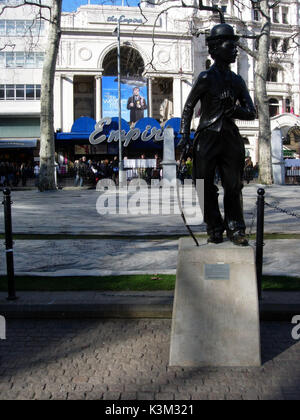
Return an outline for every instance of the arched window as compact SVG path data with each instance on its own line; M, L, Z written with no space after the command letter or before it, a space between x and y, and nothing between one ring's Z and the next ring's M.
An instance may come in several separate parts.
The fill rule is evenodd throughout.
M269 104L269 108L270 116L271 117L275 116L279 114L279 103L277 99L273 98L272 98L268 100Z
M121 102L121 110L122 118L131 123L135 122L144 117L148 112L148 99L147 80L143 75L145 67L143 59L139 52L128 42L122 45L120 51L120 77L121 87L119 96L118 81L118 49L114 48L107 53L104 58L102 64L103 71L102 84L102 117L113 116L118 115L119 111L119 105Z
M140 54L137 50L131 47L127 46L121 46L120 57L121 55L121 76L141 76L144 70L144 63L143 59ZM103 76L117 76L117 71L118 67L117 62L117 48L114 48L106 55L103 61Z

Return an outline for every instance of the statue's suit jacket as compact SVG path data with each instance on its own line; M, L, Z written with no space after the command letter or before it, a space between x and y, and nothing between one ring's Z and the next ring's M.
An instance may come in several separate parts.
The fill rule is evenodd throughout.
M256 111L243 78L228 69L224 72L219 70L217 66L213 65L210 69L201 73L200 74L189 95L184 108L181 121L181 133L189 135L192 116L194 108L198 101L201 101L200 121L196 134L207 128L216 132L220 132L225 121L230 124L234 124L234 119L249 120L255 119ZM221 100L224 96L231 97L235 106L229 117L225 115L226 107L230 101Z

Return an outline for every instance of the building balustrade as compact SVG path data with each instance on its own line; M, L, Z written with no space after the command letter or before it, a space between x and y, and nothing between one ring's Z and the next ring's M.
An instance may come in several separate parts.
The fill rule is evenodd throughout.
M281 93L282 95L286 95L289 90L290 86L288 84L280 82L267 82L267 91L269 95L273 93L271 92Z
M236 125L240 128L250 128L257 129L259 125L258 119L254 119L256 120L249 120L251 121L243 120L237 120L235 121Z

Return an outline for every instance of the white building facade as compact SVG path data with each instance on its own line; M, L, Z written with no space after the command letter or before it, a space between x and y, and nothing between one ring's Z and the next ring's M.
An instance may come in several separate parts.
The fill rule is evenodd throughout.
M98 121L104 116L104 87L107 77L117 77L117 51L118 41L114 31L120 19L121 49L121 74L128 80L142 78L147 92L147 115L163 124L171 118L180 118L186 100L192 85L199 73L212 64L205 43L205 35L219 20L218 15L191 7L175 8L182 3L174 0L168 5L158 6L154 0L141 2L141 8L98 5L82 5L76 12L62 14L62 32L56 69L54 89L54 132L71 133L74 122L83 116ZM21 141L24 147L23 152L25 156L26 142L39 138L40 88L42 74L43 56L47 43L47 21L39 18L40 9L33 5L4 10L0 17L0 160L10 159L9 151L13 141ZM300 59L299 48L293 39L298 40L300 1L296 0L284 0L272 12L272 36L270 52L271 62L267 85L273 129L280 127L284 137L292 126L299 125L300 103ZM258 14L249 1L245 1L246 6L234 8L231 0L205 0L204 5L218 5L223 11L227 22L234 26L237 33L245 34L245 22L249 32L259 33L260 29ZM255 164L258 157L258 120L252 121L236 121L242 134L246 139L246 149ZM253 58L241 50L232 70L240 74L246 82L254 99L255 62ZM73 141L57 143L57 149L66 161L76 159L83 151L77 148L78 144L75 137ZM22 0L0 0L0 6L18 3ZM247 38L247 46L255 51L255 40ZM108 149L99 149L99 158L110 153ZM197 5L199 1L185 0L189 6ZM198 119L196 110L192 128L196 128ZM299 148L296 140L293 148ZM80 145L85 143L82 139Z

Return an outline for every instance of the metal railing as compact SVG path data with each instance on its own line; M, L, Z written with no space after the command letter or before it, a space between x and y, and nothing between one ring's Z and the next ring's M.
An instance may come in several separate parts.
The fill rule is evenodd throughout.
M256 217L257 221L256 226L256 269L258 293L259 299L261 299L262 291L262 278L263 258L264 236L264 211L266 206L274 210L296 218L300 219L300 214L296 214L293 210L279 208L277 199L271 203L267 203L265 200L265 191L262 187L257 190L257 200L254 208L250 230L248 235L250 238L252 228ZM14 245L12 232L11 191L9 188L4 188L3 193L4 216L5 232L5 240L7 273L8 291L8 300L15 300L19 298L16 295L15 285L14 262L13 245Z
M264 214L265 198L264 200L265 189L259 188L257 192L258 196L257 201L257 217L256 240L256 272L257 278L258 296L261 300L262 292L262 277L263 257L264 235Z
M8 295L7 300L16 300L17 298L15 290L14 261L13 250L12 220L11 207L12 202L11 199L11 190L8 188L4 188L3 192L4 198L3 200L4 210L5 238L6 256L7 273L8 289Z
M258 196L257 203L257 218L256 241L256 270L257 276L258 292L259 298L261 298L262 288L262 277L263 257L264 235L264 210L266 206L271 209L278 212L282 213L295 218L300 219L300 215L289 209L284 209L279 206L278 200L275 200L270 203L266 202L264 197L265 193L264 189L260 188L257 192Z

